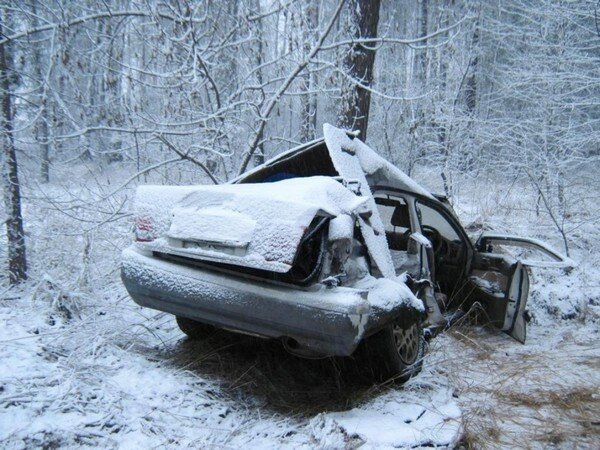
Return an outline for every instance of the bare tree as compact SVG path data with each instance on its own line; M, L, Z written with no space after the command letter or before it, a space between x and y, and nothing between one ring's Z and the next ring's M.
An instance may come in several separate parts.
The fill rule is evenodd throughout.
M301 59L288 74L276 90L269 100L260 111L259 123L258 128L250 145L249 151L245 155L242 160L239 171L240 174L245 171L250 160L262 139L262 135L266 126L268 120L275 107L278 105L281 98L300 74L304 71L311 61L319 52L337 20L346 0L341 0L334 11L327 25L320 35L316 42L306 56Z
M40 175L42 182L48 183L50 179L50 154L51 150L50 139L50 128L49 124L50 120L48 108L48 87L46 81L46 74L44 69L47 69L44 63L44 46L32 44L33 54L33 60L35 80L37 82L40 93L38 102L40 111L37 127L38 132L37 137L39 141L41 149L40 154ZM32 18L32 24L34 28L40 27L38 0L34 0L31 4Z

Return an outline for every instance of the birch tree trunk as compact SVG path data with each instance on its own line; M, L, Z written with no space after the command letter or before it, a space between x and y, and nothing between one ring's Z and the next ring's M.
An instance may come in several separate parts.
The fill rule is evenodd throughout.
M417 78L421 81L422 87L426 85L428 76L427 70L428 68L428 58L427 41L426 37L428 34L428 0L421 0L420 2L419 31L419 37L423 39L419 45L424 48L418 50L415 59L415 70Z
M50 179L50 138L48 122L50 120L48 116L48 102L45 81L43 58L43 47L39 45L33 45L34 68L37 81L40 85L42 91L41 95L40 106L41 112L38 127L38 139L41 143L40 144L41 149L40 154L40 174L42 182L48 183ZM39 27L40 23L37 6L38 0L32 2L33 22L34 27Z
M256 26L257 44L255 62L257 69L256 74L258 86L263 86L264 80L262 66L264 62L263 51L263 45L264 33L262 20L257 20ZM254 166L262 165L265 161L265 152L263 140L264 134L264 129L259 132L257 148L254 155ZM260 0L255 0L254 7L257 15L261 15L261 9ZM261 107L263 106L261 102Z
M469 64L468 73L465 83L465 102L468 114L472 116L475 112L477 104L477 73L479 61L479 42L480 38L479 25L477 22L473 35L472 42L472 47L473 55Z

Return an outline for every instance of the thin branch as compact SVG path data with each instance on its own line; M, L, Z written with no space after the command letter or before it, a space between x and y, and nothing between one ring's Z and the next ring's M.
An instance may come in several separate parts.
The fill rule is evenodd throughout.
M267 121L271 113L291 84L306 67L310 61L321 49L325 40L331 31L345 3L345 0L341 0L338 5L327 26L320 36L318 40L307 55L294 69L288 76L280 87L265 106L260 115L260 123L257 131L248 151L244 156L238 174L244 173L251 158L262 139L262 137Z
M393 44L412 45L420 42L424 42L440 35L442 35L458 27L467 20L473 18L472 16L465 16L454 24L445 28L441 28L428 35L416 38L398 38L378 37L368 38L352 39L335 42L321 48L322 51L331 50L343 46L349 46L359 44L366 47L370 45ZM429 48L429 46L417 47L420 48Z
M182 152L178 149L161 134L157 134L157 138L166 145L170 149L178 155L183 159L191 162L199 166L210 178L214 184L220 184L219 181L203 163L187 153Z
M564 226L559 223L552 210L545 196L541 187L530 172L526 171L527 174L536 188L539 194L550 217L560 233L562 238L565 250L566 256L569 257L569 249L568 242L566 234L564 230Z

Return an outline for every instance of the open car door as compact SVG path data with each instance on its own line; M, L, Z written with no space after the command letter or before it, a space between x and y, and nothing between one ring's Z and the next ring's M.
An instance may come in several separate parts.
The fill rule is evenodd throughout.
M485 232L479 238L476 245L479 252L494 253L494 249L499 247L513 254L521 261L524 266L532 267L551 268L571 268L576 265L573 260L561 254L545 243L536 239L528 238L523 237Z
M526 338L526 305L529 292L529 286L528 267L552 267L565 268L572 267L576 264L569 258L562 255L544 243L533 239L489 233L483 233L476 244L476 251L467 283L467 296L470 303L479 302L483 308L490 323L508 334L523 344Z

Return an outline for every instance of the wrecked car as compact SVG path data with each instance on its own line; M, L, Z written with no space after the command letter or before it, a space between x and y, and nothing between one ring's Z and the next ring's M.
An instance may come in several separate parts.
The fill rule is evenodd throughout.
M491 324L523 343L526 336L526 306L529 288L527 266L552 265L565 268L573 262L537 240L485 233L472 243L446 199L430 193L350 133L325 124L323 138L287 151L226 184L190 186L139 186L135 206L135 243L122 254L122 281L136 304L174 314L182 331L194 338L208 335L216 328L281 340L287 350L300 357L353 356L378 381L394 378L404 381L420 370L426 341L476 304L480 306ZM526 260L504 250L508 246L539 253L541 260Z

